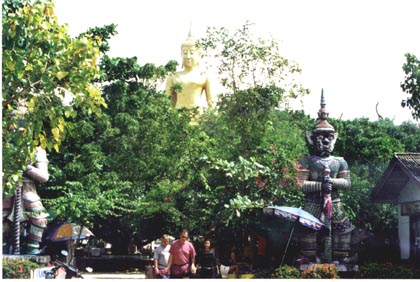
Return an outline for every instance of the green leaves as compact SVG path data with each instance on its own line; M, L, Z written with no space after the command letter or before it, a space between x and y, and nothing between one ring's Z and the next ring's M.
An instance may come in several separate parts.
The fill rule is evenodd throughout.
M99 77L99 70L96 63L100 53L98 44L102 42L96 36L94 41L91 35L86 34L77 38L71 38L67 33L66 26L59 25L53 11L54 6L51 0L44 1L36 0L19 1L7 0L2 3L2 17L3 39L2 43L3 57L2 89L3 147L3 159L5 164L3 172L6 185L9 190L14 186L12 176L27 163L33 151L35 146L41 146L49 151L54 150L58 152L61 144L72 125L71 118L76 117L76 109L80 109L83 114L100 114L101 110L105 103L97 87L92 85L92 81ZM17 118L17 113L22 108L26 110ZM20 123L24 124L23 128Z
M216 160L215 165L215 169L220 169L225 172L226 177L231 178L236 178L241 181L245 181L252 177L254 178L262 174L262 175L267 174L270 168L265 167L257 162L253 161L249 161L245 159L241 156L239 156L239 162L231 162L224 160Z
M339 134L335 150L337 155L341 155L350 163L354 160L360 161L363 163L378 162L382 163L390 160L395 152L400 152L405 150L402 140L401 135L406 135L397 128L390 120L386 119L373 122L370 121L366 118L360 118L349 121L332 121L331 123L335 125Z
M66 77L69 73L69 72L62 71L58 71L56 74L56 77L60 80Z
M405 74L405 78L403 83L401 83L401 87L404 92L409 95L406 99L402 100L401 104L402 108L407 107L411 110L413 118L417 120L420 118L420 59L413 54L405 53L406 61L403 66L403 70Z
M235 213L237 217L241 217L241 211L247 210L250 209L259 209L264 207L265 206L265 202L261 199L254 201L250 200L247 195L244 196L238 195L234 198L229 200L229 204L224 204L225 208L230 209Z
M231 34L226 28L209 27L205 38L201 39L200 43L207 57L215 59L210 62L208 67L216 69L221 83L230 93L260 87L266 89L273 85L284 90L283 102L310 93L300 85L294 82L294 74L300 73L300 69L298 65L281 56L279 42L272 38L268 39L255 38L251 32L251 28L253 24L247 21L243 26L235 31Z

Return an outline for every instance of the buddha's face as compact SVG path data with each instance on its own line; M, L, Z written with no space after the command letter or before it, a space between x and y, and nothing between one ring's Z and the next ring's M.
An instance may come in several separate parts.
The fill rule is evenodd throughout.
M199 51L196 46L190 46L186 45L182 47L182 51L183 65L185 67L191 68L198 65L198 64L200 57Z

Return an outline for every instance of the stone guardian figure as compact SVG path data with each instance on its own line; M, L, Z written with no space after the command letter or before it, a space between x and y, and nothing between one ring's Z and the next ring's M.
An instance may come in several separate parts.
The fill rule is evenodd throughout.
M39 254L39 249L43 234L47 226L47 222L48 214L45 209L37 192L37 183L44 183L48 181L49 177L47 155L45 150L39 146L35 148L31 159L23 172L23 182L21 186L16 188L15 195L3 198L3 254L12 254L35 255ZM14 117L18 120L19 127L16 132L24 131L25 123L24 115L26 114L27 110L25 101L20 101ZM24 240L21 248L20 238Z
M351 232L354 228L344 211L339 192L351 188L350 173L347 162L341 157L332 156L332 154L338 135L333 126L327 120L328 114L322 90L321 99L321 107L318 113L318 122L313 130L307 132L307 136L308 142L313 146L313 154L300 159L298 165L300 187L305 195L304 198L304 209L312 214L323 222L327 228L323 231L306 234L300 239L301 249L301 253L312 261L320 261L328 263L335 261L346 261L350 254Z

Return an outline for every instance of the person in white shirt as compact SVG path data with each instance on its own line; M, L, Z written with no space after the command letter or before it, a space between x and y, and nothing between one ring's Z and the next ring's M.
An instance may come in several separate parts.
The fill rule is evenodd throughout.
M161 236L161 245L157 247L154 253L154 271L157 277L160 278L168 279L170 275L170 271L166 269L168 265L168 262L170 254L169 252L170 250L169 239L169 235L165 234Z

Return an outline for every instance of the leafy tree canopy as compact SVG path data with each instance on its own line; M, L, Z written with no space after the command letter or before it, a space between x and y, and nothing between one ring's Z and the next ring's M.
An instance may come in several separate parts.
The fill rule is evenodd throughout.
M252 23L246 22L242 27L238 29L232 34L224 27L219 28L213 27L209 27L205 37L200 40L200 44L208 57L213 59L208 62L209 68L215 68L222 84L229 92L233 93L241 90L251 89L259 87L266 88L273 86L283 90L281 102L286 106L289 99L295 99L310 92L295 81L295 75L300 73L301 70L297 63L291 61L282 56L280 50L279 42L272 38L268 39L256 38L252 35L251 31Z
M100 63L100 69L104 71L99 80L103 98L108 106L100 116L92 116L80 113L75 124L76 131L72 129L60 153L51 154L50 166L53 174L44 193L45 203L53 217L63 217L70 221L81 222L94 228L96 235L114 243L117 249L119 243L114 241L118 238L128 243L129 236L145 239L160 237L163 229L168 228L172 231L181 218L180 213L174 206L174 197L189 178L191 166L195 161L191 160L191 152L204 146L202 143L191 141L199 138L198 133L189 123L192 114L188 111L179 111L172 108L166 94L156 90L157 81L162 81L174 67L173 62L157 67L152 64L138 65L136 58L111 58L104 56ZM154 224L143 224L155 218L163 218Z
M417 120L420 118L420 58L419 58L412 54L405 54L406 59L406 63L404 63L403 68L405 74L405 78L403 83L401 83L401 87L403 91L409 95L406 99L402 100L401 104L402 108L407 107L411 110L413 118Z
M376 163L385 163L391 160L395 152L401 152L405 150L404 145L399 137L403 135L408 136L403 132L388 119L380 120L372 122L365 118L358 118L353 120L337 121L331 120L339 134L335 149L335 154L343 156L349 163L357 161L365 164Z
M57 18L54 14L54 6L52 1L28 0L23 1L7 0L2 2L2 28L3 32L2 43L3 54L2 59L2 128L3 156L3 182L8 192L15 188L16 182L21 182L21 173L25 168L36 146L40 146L49 150L58 151L67 131L73 127L72 119L76 118L78 114L99 114L102 108L106 105L98 88L93 85L92 81L98 78L100 73L97 64L100 53L99 48L106 43L106 39L87 33L77 38L71 38L67 33L66 27L58 24Z

